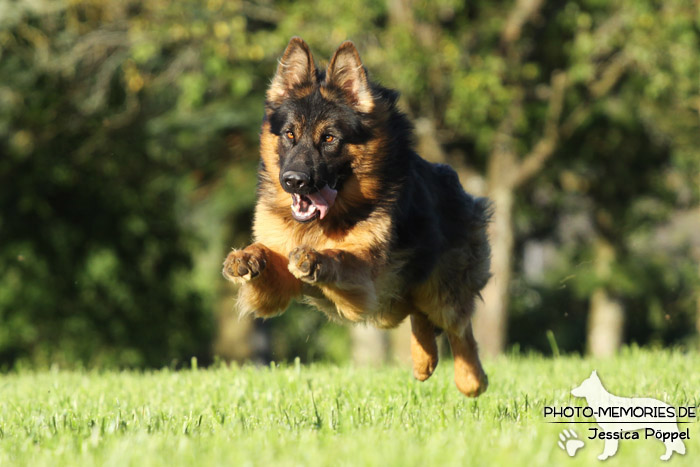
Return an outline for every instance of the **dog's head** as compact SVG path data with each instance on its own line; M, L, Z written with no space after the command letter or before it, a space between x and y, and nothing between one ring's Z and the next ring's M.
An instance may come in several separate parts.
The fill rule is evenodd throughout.
M602 384L597 374L596 370L593 370L589 378L585 379L577 388L572 389L571 394L576 397L586 397L596 393L600 389Z
M291 202L291 214L296 221L307 222L324 218L332 208L343 185L352 175L361 151L357 149L371 139L370 124L378 90L371 84L353 42L344 42L334 54L325 72L317 70L309 48L303 40L295 37L291 39L279 63L277 71L267 92L266 109L266 123L263 127L263 163L271 178L276 178ZM272 137L266 144L267 131Z

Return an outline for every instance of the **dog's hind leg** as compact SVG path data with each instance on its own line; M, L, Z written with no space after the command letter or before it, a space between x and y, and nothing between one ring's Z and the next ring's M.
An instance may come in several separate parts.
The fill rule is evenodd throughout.
M286 257L272 250L260 243L255 243L242 250L233 250L226 258L223 268L223 274L226 279L237 284L242 284L239 293L238 302L239 310L242 315L253 313L259 317L268 317L284 312L292 298L300 294L302 284L288 270Z
M486 390L488 385L488 379L482 367L478 356L477 345L473 335L471 321L462 332L447 329L447 334L454 358L455 382L459 390L465 395L469 397L474 397L478 396Z
M425 315L417 311L411 314L411 329L412 333L411 340L411 353L413 364L413 369L414 377L420 381L424 381L430 377L438 364L438 351L436 341L435 328Z

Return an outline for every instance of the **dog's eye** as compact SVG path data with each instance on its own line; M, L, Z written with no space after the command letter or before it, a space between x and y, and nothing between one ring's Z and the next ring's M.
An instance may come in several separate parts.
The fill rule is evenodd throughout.
M332 135L326 134L328 135L324 135L323 140L324 138L324 142L329 143L333 143L331 142L335 141L335 137Z
M294 140L295 136L293 132L291 131L287 131L285 134L288 139L290 140Z

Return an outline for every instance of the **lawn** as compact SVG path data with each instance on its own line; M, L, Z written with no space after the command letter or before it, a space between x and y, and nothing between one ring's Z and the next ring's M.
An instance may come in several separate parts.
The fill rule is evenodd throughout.
M420 466L439 465L597 465L604 441L586 439L589 425L549 424L542 415L544 405L585 406L585 402L568 394L596 368L608 391L619 395L653 397L675 405L700 405L700 356L696 353L628 349L612 360L592 360L573 356L550 359L537 356L507 357L484 362L490 379L489 391L476 400L464 398L453 385L451 361L443 361L433 377L423 384L413 380L407 367L360 368L326 365L237 366L181 371L18 371L0 375L0 465L334 465ZM605 465L658 465L665 446L658 440L621 441L618 454L606 461ZM700 431L694 423L680 426L691 428L685 457L675 453L669 462L674 465L700 465ZM574 427L586 444L572 459L556 445L560 430Z

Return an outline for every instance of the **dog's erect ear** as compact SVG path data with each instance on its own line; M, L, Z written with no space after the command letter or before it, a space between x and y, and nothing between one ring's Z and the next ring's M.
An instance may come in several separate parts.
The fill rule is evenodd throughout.
M328 84L340 88L345 94L350 104L358 111L368 113L373 109L374 105L370 87L365 70L358 53L354 45L351 41L345 41L338 49L333 56L328 67L326 80Z
M594 379L595 379L599 380L597 373L597 371L595 370L593 370L590 377Z
M297 86L307 84L313 84L316 79L316 71L312 55L308 46L300 37L293 37L290 41L279 63L276 74L267 92L267 99L272 103L278 103L287 97L292 89Z

